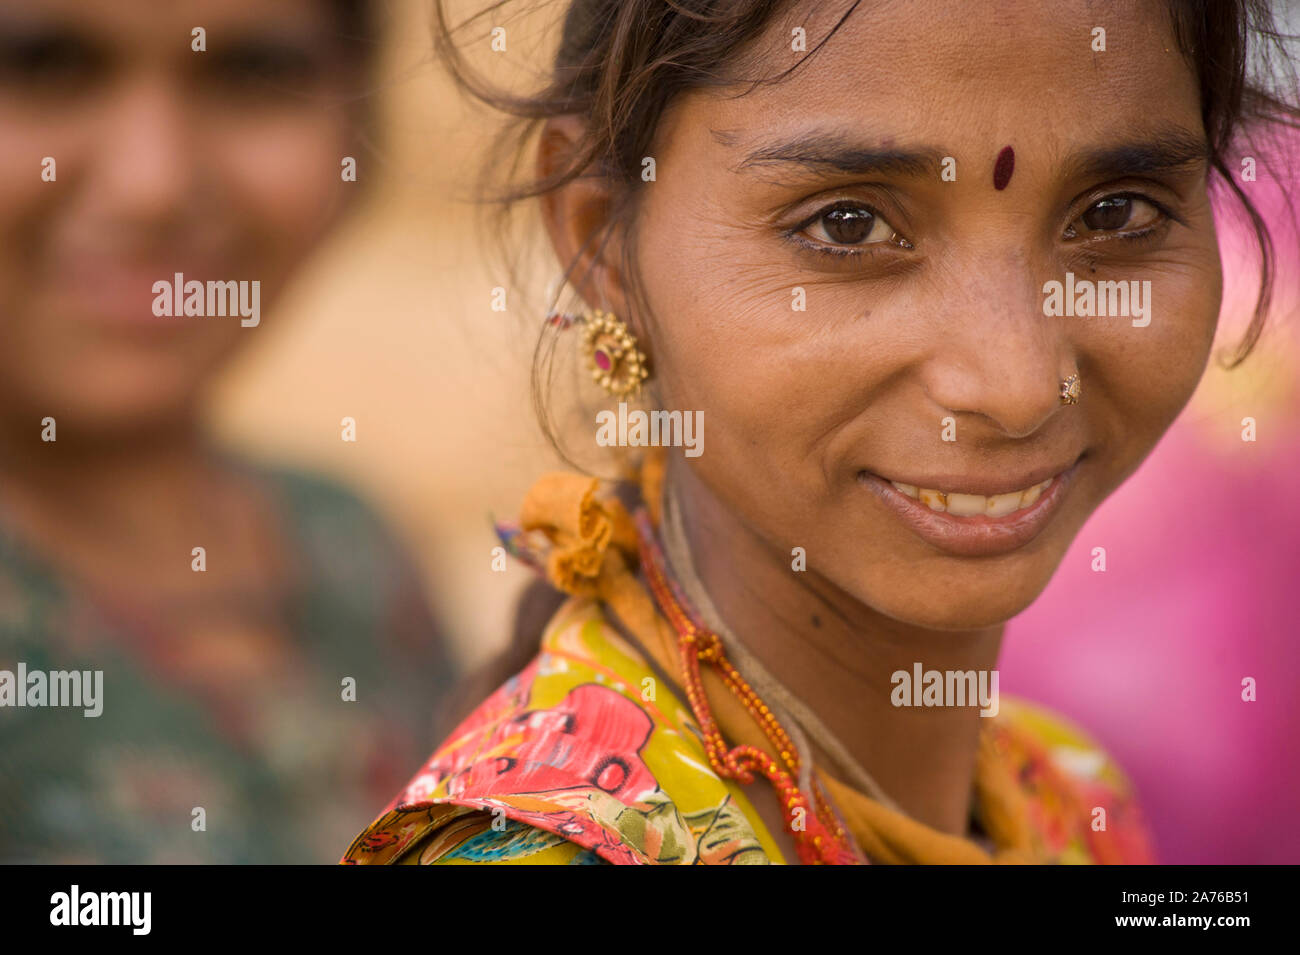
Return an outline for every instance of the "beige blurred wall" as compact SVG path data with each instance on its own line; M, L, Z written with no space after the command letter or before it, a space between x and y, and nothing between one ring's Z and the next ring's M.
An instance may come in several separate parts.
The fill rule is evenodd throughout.
M470 208L463 200L481 163L490 124L484 113L474 113L432 61L428 4L420 0L392 0L381 5L391 24L373 100L378 111L378 141L357 158L366 197L259 329L261 340L218 384L213 425L221 437L258 456L322 471L359 491L384 514L424 567L431 595L465 661L480 661L505 640L516 594L529 573L513 565L505 574L490 571L491 514L511 518L531 481L557 461L537 428L529 398L528 371L541 316L528 314L511 288L506 313L491 310L491 289L510 282L480 248ZM357 442L343 442L339 423L345 415L357 419ZM550 273L539 272L534 291L541 292Z

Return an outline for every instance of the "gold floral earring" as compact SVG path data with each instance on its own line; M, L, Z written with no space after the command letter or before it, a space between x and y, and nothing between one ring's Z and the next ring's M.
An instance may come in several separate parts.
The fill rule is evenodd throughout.
M578 314L560 310L557 305L553 305L546 319L549 324L565 329L575 324L582 324L583 330L580 348L592 379L610 395L621 399L637 396L644 381L649 377L646 355L639 349L637 340L626 324L611 312L603 309L586 310ZM552 284L547 294L553 303L558 301L559 293L566 283L561 275Z
M612 313L601 309L583 314L584 333L581 347L593 379L611 396L619 398L635 397L639 392L642 384L648 377L645 354L639 350L637 341L626 325Z

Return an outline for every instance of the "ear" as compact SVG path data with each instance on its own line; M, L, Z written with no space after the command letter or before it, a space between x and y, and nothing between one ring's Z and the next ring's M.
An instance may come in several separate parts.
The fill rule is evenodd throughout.
M622 239L616 230L609 234L613 204L612 184L603 176L589 168L562 187L540 197L543 220L561 269L569 269L569 282L591 308L605 307L626 321L630 317L621 261ZM584 120L575 114L548 119L542 128L538 150L536 171L539 178L555 175L570 167L584 131Z

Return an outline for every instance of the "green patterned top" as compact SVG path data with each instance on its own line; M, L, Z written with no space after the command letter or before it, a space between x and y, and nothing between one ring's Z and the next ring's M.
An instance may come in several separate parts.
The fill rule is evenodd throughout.
M238 613L263 614L286 639L255 677L234 681L196 679L195 649L140 608L115 607L112 599L81 592L0 526L0 862L183 863L330 862L437 738L436 707L456 678L410 562L371 511L347 491L320 478L244 465L275 500L296 569L289 591L266 608L239 606ZM102 672L102 714L88 718L81 707L15 706L19 665L28 673L77 670ZM219 638L202 653L224 652Z

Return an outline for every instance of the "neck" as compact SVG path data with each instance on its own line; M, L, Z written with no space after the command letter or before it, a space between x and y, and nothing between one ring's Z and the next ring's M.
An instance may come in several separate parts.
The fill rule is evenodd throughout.
M1003 630L1001 625L969 631L933 630L890 619L852 597L810 569L793 573L790 554L758 536L684 467L670 466L670 476L695 569L718 613L746 649L825 725L904 813L933 828L957 835L967 834L981 718L979 706L898 707L891 702L898 670L911 676L918 661L925 670L988 671L995 667Z

